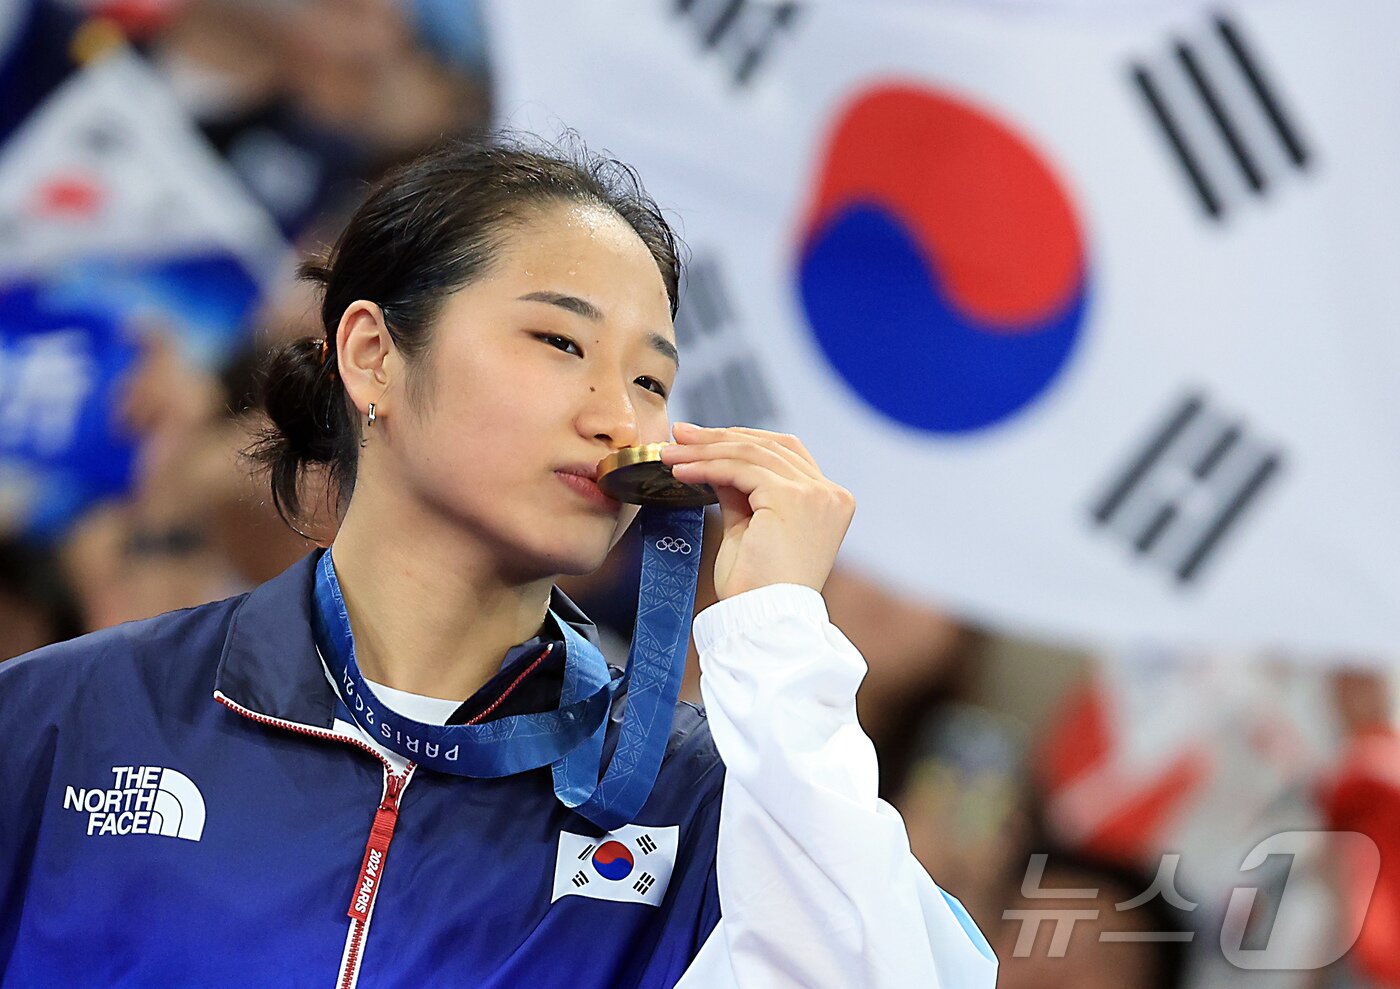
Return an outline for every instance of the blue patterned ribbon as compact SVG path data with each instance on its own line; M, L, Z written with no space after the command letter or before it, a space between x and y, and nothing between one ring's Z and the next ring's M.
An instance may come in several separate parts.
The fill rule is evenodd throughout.
M372 693L358 667L349 619L328 549L317 567L314 595L318 614L332 647L326 659L351 716L372 738L404 757L440 772L479 778L505 776L550 764L557 799L600 827L611 830L632 820L647 800L663 758L687 655L703 529L703 509L645 506L637 518L644 544L638 614L625 674L621 680L613 680L601 651L564 621L553 617L564 637L565 663L559 708L550 711L507 716L475 725L430 725L399 716ZM600 764L612 700L625 684L627 699L617 745L604 773Z

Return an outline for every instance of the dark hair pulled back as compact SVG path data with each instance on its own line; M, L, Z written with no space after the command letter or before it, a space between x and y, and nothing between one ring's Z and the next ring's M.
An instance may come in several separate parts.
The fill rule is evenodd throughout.
M369 192L329 253L300 264L299 276L317 284L321 293L321 335L294 340L269 353L260 376L260 403L269 421L246 452L257 467L268 472L274 507L291 528L304 515L300 484L308 469L323 468L337 510L347 502L355 483L362 423L339 378L334 337L347 306L360 298L378 303L391 336L409 369L406 392L415 397L416 369L431 343L430 331L447 297L482 275L499 254L504 234L531 210L557 201L597 204L611 209L631 226L655 258L675 315L682 272L676 237L654 201L645 193L635 170L614 159L588 152L575 138L567 151L504 135L474 140L453 140L386 174Z

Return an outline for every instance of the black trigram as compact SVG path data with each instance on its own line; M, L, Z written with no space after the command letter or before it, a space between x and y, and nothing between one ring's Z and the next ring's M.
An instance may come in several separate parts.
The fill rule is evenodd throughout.
M583 860L592 853L596 846L597 845L589 843L578 855L577 860Z
M1171 64L1154 70L1141 61L1131 65L1131 76L1136 89L1208 218L1222 219L1232 193L1244 191L1263 196L1280 171L1290 168L1305 169L1313 156L1258 59L1235 24L1223 16L1213 20L1213 34L1206 43L1173 42Z
M639 878L633 885L634 890L645 897L655 883L655 878L649 873L643 872Z
M777 408L762 374L750 356L732 358L699 375L680 390L686 413L696 424L707 426L723 426L740 425L760 427L774 419Z
M1228 532L1238 524L1283 465L1280 451L1250 438L1241 422L1231 421L1210 409L1202 395L1191 395L1181 402L1137 451L1122 474L1114 480L1092 510L1093 523L1126 538L1137 555L1168 567L1179 584L1194 581Z
M649 834L643 834L636 841L637 846L643 854L650 854L655 851L658 847Z
M717 336L734 322L735 314L729 302L718 263L711 254L694 260L686 270L681 303L676 314L675 327L678 344L684 347L705 337Z
M673 0L673 10L696 28L703 51L723 56L735 86L742 87L748 84L765 61L779 35L791 29L798 12L799 4L794 2L762 2L758 0Z
M744 425L770 428L776 424L777 410L775 399L759 363L744 343L742 314L732 303L719 257L711 252L697 253L686 274L683 298L676 317L677 339L685 355L685 366L675 395L677 411L701 425L716 426Z
M576 887L582 887L586 885L590 882L590 878L583 872L579 870L572 878L573 885Z

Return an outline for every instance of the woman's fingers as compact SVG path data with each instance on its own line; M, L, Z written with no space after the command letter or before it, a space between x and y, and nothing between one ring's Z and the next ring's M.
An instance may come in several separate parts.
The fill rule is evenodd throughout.
M661 457L680 481L713 486L720 499L725 531L715 563L715 589L721 599L769 584L794 582L820 590L827 578L856 506L853 494L823 476L807 450L795 437L745 427L705 428L678 422L675 427L676 444L664 447Z
M675 467L682 464L706 461L725 460L745 461L766 468L778 476L794 480L811 476L792 460L792 455L749 440L730 441L720 440L715 442L669 446L663 453L663 462Z
M736 426L727 428L733 432L745 435L751 435L776 444L794 454L816 471L820 473L814 458L799 438L791 434L756 429L749 427Z
M702 450L725 444L737 444L744 448L766 450L790 465L802 475L821 480L823 475L802 444L795 437L744 427L700 427L693 424L677 422L676 427L677 443L663 451L663 463L681 462L688 458L685 451ZM725 455L746 456L733 447L728 447Z
M766 465L761 465L746 459L716 458L690 461L673 465L672 472L677 479L687 483L706 484L717 487L729 487L749 496L793 486L798 479L778 472ZM765 507L750 497L750 506L755 509Z

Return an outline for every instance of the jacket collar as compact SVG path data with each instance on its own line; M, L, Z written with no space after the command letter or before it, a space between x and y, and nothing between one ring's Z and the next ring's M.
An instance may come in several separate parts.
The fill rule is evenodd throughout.
M323 550L315 550L274 578L254 588L234 611L227 631L214 685L220 695L253 713L280 720L329 729L333 725L337 697L325 673L316 648L313 593L315 569ZM550 609L595 645L601 644L594 623L556 586L552 589ZM546 625L545 638L531 639L532 644L553 640L553 629Z

